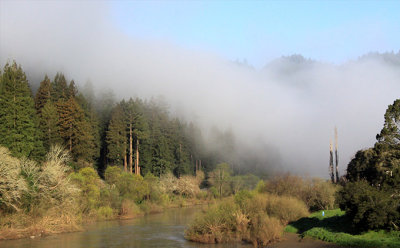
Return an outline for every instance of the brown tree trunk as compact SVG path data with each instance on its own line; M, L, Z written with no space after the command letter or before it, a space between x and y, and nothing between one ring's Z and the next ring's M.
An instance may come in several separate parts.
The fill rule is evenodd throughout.
M136 142L136 161L135 166L136 164L135 173L139 175L140 172L138 171L140 170L139 167L139 141L137 137Z
M129 148L129 152L130 150L129 157L129 161L130 173L132 174L133 159L132 158L133 154L132 143L132 125L130 122L129 129L129 143L130 141Z
M70 133L69 142L69 151L72 152L72 134L71 134ZM72 124L70 124L70 132L72 133L72 128Z

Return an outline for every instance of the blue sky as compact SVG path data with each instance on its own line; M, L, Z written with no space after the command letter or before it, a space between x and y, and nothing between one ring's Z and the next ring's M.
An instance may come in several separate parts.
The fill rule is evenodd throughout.
M372 51L398 51L400 47L400 1L364 1L149 1L129 1L111 2L112 16L115 23L120 30L137 38L163 40L176 44L185 48L210 51L230 60L245 59L251 64L259 67L276 57L298 53L310 58L335 63L341 63Z

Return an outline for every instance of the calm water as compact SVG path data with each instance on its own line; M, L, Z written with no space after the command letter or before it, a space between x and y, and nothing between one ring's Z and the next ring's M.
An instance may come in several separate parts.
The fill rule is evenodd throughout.
M223 248L227 247L246 248L253 246L246 244L234 244L216 245L200 244L188 241L184 239L184 229L193 219L196 213L201 209L197 207L195 208L170 209L162 213L149 215L130 220L126 220L99 222L86 227L86 231L48 236L43 238L13 240L9 241L0 241L0 248L83 248L105 248L112 247L116 248L129 247L170 247Z

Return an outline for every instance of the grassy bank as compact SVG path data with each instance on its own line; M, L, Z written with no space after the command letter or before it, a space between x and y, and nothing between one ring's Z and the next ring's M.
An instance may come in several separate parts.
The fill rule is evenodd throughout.
M351 221L346 217L344 212L339 209L334 210L324 210L325 216L322 216L322 211L316 212L312 214L308 217L302 218L286 226L285 231L299 234L304 237L306 236L338 244L342 246L357 247L389 247L391 248L400 247L400 231L371 231L360 233L354 232L352 226Z

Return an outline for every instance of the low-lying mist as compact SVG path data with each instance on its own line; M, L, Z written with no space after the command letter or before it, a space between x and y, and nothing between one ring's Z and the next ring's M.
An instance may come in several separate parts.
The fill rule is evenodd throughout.
M182 48L167 40L149 40L126 35L114 26L106 4L99 5L81 1L66 3L38 2L22 4L18 1L2 3L0 13L0 63L3 67L8 60L16 60L27 73L30 83L36 85L48 74L52 79L58 70L81 86L90 79L97 90L112 89L118 99L134 96L145 98L163 95L171 107L171 113L201 126L205 135L211 136L210 127L232 131L235 135L237 154L251 153L265 161L264 167L328 178L329 140L333 139L334 127L338 128L339 140L340 170L343 175L347 164L356 151L373 145L377 134L383 126L383 116L387 106L400 96L400 53L373 54L337 65L305 59L299 55L283 57L268 63L264 68L256 69L226 60L211 52ZM208 147L213 147L212 136Z

